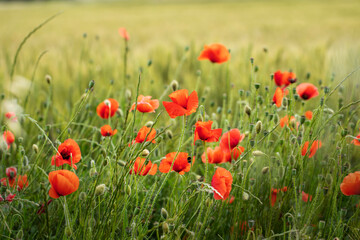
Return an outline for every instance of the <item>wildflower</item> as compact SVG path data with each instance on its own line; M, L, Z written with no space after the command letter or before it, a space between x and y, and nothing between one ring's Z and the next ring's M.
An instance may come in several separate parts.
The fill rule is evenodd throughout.
M295 121L297 120L296 119L294 116L286 116L280 119L280 125L282 129L285 125L288 126L289 126L289 123L292 122L296 122L296 125L298 127L300 123ZM295 124L294 125L295 127Z
M234 159L237 159L242 153L245 149L242 147L237 145L245 138L245 134L241 134L239 130L240 129L232 129L229 131L224 133L221 138L220 142L220 146L224 153L225 162L231 162L233 158Z
M110 136L112 136L116 134L117 132L116 128L115 130L112 130L111 126L109 125L105 125L103 126L102 126L100 130L101 130L101 135L105 137Z
M360 146L360 135L359 133L356 137L356 139L352 140L351 143L357 146Z
M183 152L179 152L174 162L174 159L177 153L178 152L171 152L164 157L166 158L162 160L159 167L159 171L163 173L166 173L170 171L175 171L182 175L186 172L189 172L190 170L191 165L188 161L188 153ZM172 169L171 168L171 164L172 166L173 164Z
M196 111L198 107L198 96L196 91L194 91L189 95L187 89L182 89L172 92L169 96L172 101L173 102L169 102L163 101L163 104L167 112L171 118L176 118L177 116L181 116L185 115L188 116L195 112L197 112Z
M340 189L343 194L347 196L354 195L360 195L360 171L356 171L355 173L351 173L346 176L343 180L343 181L340 185Z
M77 143L72 139L67 139L58 147L58 151L56 155L52 157L51 165L55 165L58 167L64 165L62 164L67 164L71 166L77 170L77 166L74 164L77 163L81 160L81 152L79 147Z
M130 174L135 174L143 176L150 174L148 175L155 175L157 171L157 164L153 164L150 160L145 166L146 158L142 158L138 157L139 158L136 158L133 169L130 172Z
M313 157L318 149L319 148L322 146L322 142L318 140L315 140L312 144L310 150L310 152L308 156L309 158ZM301 156L305 156L307 154L309 143L309 141L306 141L303 146L301 154L303 155Z
M151 96L147 96L139 95L137 101L137 109L138 111L143 113L154 112L159 106L159 102L157 99L151 100L152 97ZM133 111L135 108L135 104L134 102L130 110L131 111Z
M5 198L6 201L11 202L12 202L16 195L17 194L10 194L12 193L8 194Z
M208 60L214 63L220 64L225 62L229 60L230 58L230 53L227 48L223 45L219 43L215 43L210 45L205 45L203 50L198 58L198 60Z
M286 87L290 85L292 83L296 82L296 77L295 73L291 72L285 72L287 71L281 72L279 69L278 71L274 73L274 80L276 85L280 87Z
M233 180L231 173L227 170L223 168L220 167L216 169L215 173L212 178L211 185L215 190L214 191L214 198L217 200L221 199L223 200L227 199L230 193Z
M56 170L58 171L54 171L50 172L48 178L51 185L51 188L49 192L49 196L56 199L60 197L61 196L65 196L77 191L77 190L79 186L79 179L76 174L70 171L66 170Z
M270 200L272 208L275 204L277 199L277 195L279 191L280 190L276 189L272 188L271 191Z
M155 143L156 141L154 140L156 136L156 130L154 129L148 128L150 127L143 126L139 131L135 139L134 143L141 143L145 141L152 141L150 142Z
M6 114L5 112L5 117L10 120L14 122L17 122L17 118L15 112L7 112Z
M302 99L307 100L308 100L319 95L318 89L312 84L310 83L301 83L296 87L296 91L297 93Z
M283 192L287 192L288 189L287 186L284 187L280 190Z
M222 129L215 129L211 130L211 126L213 122L214 121L209 121L205 122L198 121L195 125L196 127L194 135L194 145L197 140L201 140L207 142L217 142L220 137L222 133Z
M4 131L3 136L3 138L7 145L8 150L9 149L11 144L15 141L15 137L13 133L10 131Z
M220 146L216 146L214 150L209 147L206 152L207 153L207 157L208 163L212 164L223 163L225 159L224 158L224 154L222 149ZM202 162L206 163L206 160L205 151L202 155Z
M279 87L277 88L276 89L275 93L273 97L273 102L277 107L281 107L284 95L284 91Z
M306 193L303 191L302 192L302 201L306 202L311 201L312 201L312 195L310 195Z
M305 113L305 117L309 120L311 120L313 116L313 112L311 111L306 111Z
M124 37L125 41L127 41L131 38L130 37L126 29L122 27L118 29L119 34L123 39Z
M7 175L9 179L15 179L16 177L17 171L16 167L8 167L10 168L6 168L6 175Z
M115 99L109 98L102 102L97 106L97 113L101 118L106 119L114 116L119 106L119 104Z
M28 179L27 181L27 176L26 174L22 176L23 175L20 175L18 176L17 185L17 190L19 191L23 189L23 188L28 186L29 184Z

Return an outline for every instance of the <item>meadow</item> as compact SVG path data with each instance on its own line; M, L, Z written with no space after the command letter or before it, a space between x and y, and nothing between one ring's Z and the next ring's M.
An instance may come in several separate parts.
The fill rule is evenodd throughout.
M360 163L359 87L360 83L360 2L355 0L337 1L204 1L136 1L113 2L64 2L0 3L0 95L0 123L2 136L0 140L0 239L360 239Z

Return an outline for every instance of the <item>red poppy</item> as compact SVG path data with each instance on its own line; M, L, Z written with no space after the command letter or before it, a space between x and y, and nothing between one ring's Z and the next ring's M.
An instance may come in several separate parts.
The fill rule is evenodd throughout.
M15 167L8 167L10 168L6 168L6 176L7 174L8 178L12 178L15 179L16 177L17 172L17 168Z
M209 121L205 122L198 121L195 125L194 141L194 145L197 140L201 140L207 142L217 142L219 139L222 133L222 129L211 129L211 124L212 126L213 121Z
M312 84L310 83L301 83L296 87L296 91L297 93L302 99L307 100L308 100L319 95L318 89Z
M273 98L273 104L274 102L277 107L281 107L284 95L284 91L279 87L278 88L277 87L274 95Z
M0 180L2 185L7 186L7 182L9 182L9 186L12 187L14 186L16 179L14 178L1 178L1 180Z
M284 187L280 190L283 192L287 192L288 189L287 186Z
M23 189L23 188L28 186L29 184L28 180L27 179L27 175L25 174L26 175L21 176L23 175L19 175L18 178L17 182L18 190L19 191Z
M50 172L48 178L51 185L51 189L49 191L49 196L56 199L60 197L61 196L65 196L77 191L77 190L79 186L79 179L76 174L70 171L66 170L56 170L58 171L54 171Z
M221 199L223 200L227 199L230 193L233 180L231 173L227 170L223 168L220 167L216 169L215 173L212 178L211 185L214 189L214 198L217 200Z
M318 140L315 140L312 144L310 150L310 152L308 156L309 158L313 157L318 149L319 148L322 146L322 142ZM306 141L303 146L301 155L304 156L307 154L309 143L309 141Z
M52 157L52 160L51 165L55 165L58 167L64 165L62 164L67 164L71 166L77 170L77 166L74 164L77 163L81 160L81 152L79 147L77 143L72 139L68 139L58 147L58 151L56 155Z
M208 60L214 63L220 64L225 62L229 60L230 58L230 53L227 48L223 45L218 43L216 43L209 45L205 45L203 50L198 58L198 60Z
M347 196L354 195L360 195L360 171L356 171L355 173L351 173L346 176L340 186L340 189L343 194Z
M122 27L118 29L119 35L127 41L131 38L130 37L126 29Z
M182 176L185 172L189 172L190 170L191 165L188 161L188 153L183 152L179 152L177 156L173 165L172 169L171 170L171 166L177 153L178 152L171 152L164 157L166 158L162 160L159 167L159 171L163 173L167 173L172 170L178 172Z
M155 112L155 111L159 106L159 102L157 99L151 100L152 97L150 96L146 96L140 95L138 96L137 105L137 110L140 112L144 113L151 112ZM134 102L130 110L131 111L133 111L135 108L135 104Z
M240 156L245 150L245 148L241 146L238 146L234 148L230 151L232 152L226 151L224 151L224 162L230 162L231 164L232 160L237 160Z
M11 193L7 195L5 199L6 201L11 202L12 202L16 195L17 194L11 194Z
M109 98L102 102L97 106L97 113L101 118L106 119L114 116L119 106L119 104L115 99Z
M6 114L5 112L5 117L14 122L17 122L17 118L15 113L13 112L7 112Z
M209 147L207 149L207 157L208 163L212 164L223 163L225 159L224 158L224 154L222 149L220 146L216 146L214 150ZM206 160L205 151L202 155L202 162L206 163Z
M271 191L270 200L272 208L275 204L277 199L277 195L279 191L280 190L276 189L272 188Z
M15 137L13 133L10 131L4 131L3 136L3 138L7 145L8 149L9 149L11 144L15 141Z
M154 129L148 128L150 127L143 126L139 131L135 139L135 143L141 143L145 141L152 141L150 142L155 143L156 141L154 140L156 136L156 130Z
M232 129L229 131L224 133L221 138L220 143L220 147L225 150L229 151L233 149L245 138L245 134L241 134L239 129Z
M355 137L358 139L354 139L350 142L357 146L360 146L360 134Z
M287 71L281 72L279 69L278 71L274 73L274 80L276 85L280 87L286 87L290 85L292 83L296 82L296 77L295 73L291 72L285 72Z
M173 102L167 102L163 101L163 104L167 112L171 118L176 118L177 116L181 116L185 115L188 116L196 111L198 107L198 96L196 91L194 91L189 95L187 89L182 89L174 92L169 95L169 96L172 101Z
M148 174L151 175L155 175L157 171L157 164L152 164L150 160L145 166L146 158L142 158L138 157L135 161L133 169L130 171L130 175L134 173L138 175L144 176Z
M101 127L101 135L105 137L110 136L112 136L116 134L117 132L116 128L115 130L112 130L111 126L109 125L105 125Z
M296 118L293 116L286 116L280 119L280 125L282 128L286 125L287 126L289 126L289 122L294 121L296 121ZM299 126L299 122L296 122L297 127Z
M311 120L313 116L313 112L311 111L306 111L305 113L305 117L310 120Z
M312 199L312 195L310 195L306 193L303 191L302 192L302 201L306 202L310 201L311 203Z

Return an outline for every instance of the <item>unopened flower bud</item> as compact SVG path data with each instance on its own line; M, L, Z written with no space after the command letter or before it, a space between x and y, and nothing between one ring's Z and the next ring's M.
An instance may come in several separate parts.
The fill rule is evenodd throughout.
M122 160L118 160L117 162L120 166L124 167L126 164L126 162Z
M92 177L93 177L97 175L97 172L95 168L91 168L89 172L91 178Z
M87 194L85 192L81 192L79 195L79 200L81 201L85 201L87 197Z
M126 189L125 190L127 195L130 195L131 193L131 187L128 185L126 185Z
M251 109L247 104L244 109L245 113L249 116L251 115Z
M258 121L255 126L255 130L258 135L261 131L262 129L262 122L260 121Z
M148 149L144 149L141 154L141 156L146 157L150 154L148 153L150 153Z
M171 85L172 90L174 91L178 90L179 86L179 84L177 80L173 80L170 85Z
M162 229L165 234L167 234L169 231L169 224L168 226L167 222L163 222L162 225Z
M252 152L253 156L257 157L259 156L263 156L266 154L261 151L257 150L256 150Z
M165 219L169 218L168 217L168 213L166 209L165 208L161 208L161 216Z
M95 81L93 80L91 80L88 85L88 88L91 89L94 87L95 83Z
M262 174L267 174L269 170L269 169L268 165L266 168L265 166L262 170Z
M45 74L45 79L48 84L51 84L52 77L51 76L47 74L46 76Z
M95 194L96 196L100 196L103 195L106 189L106 185L105 184L102 184L98 185L95 189Z
M248 201L249 199L249 194L245 192L242 193L242 198L244 201Z
M132 94L131 91L132 90L126 89L125 93L125 97L127 101L131 101Z
M165 132L167 137L170 139L174 138L173 137L173 134L171 130L167 129L169 130L165 130L167 131Z
M153 121L149 121L145 123L146 128L147 127L149 127L153 126L154 122Z

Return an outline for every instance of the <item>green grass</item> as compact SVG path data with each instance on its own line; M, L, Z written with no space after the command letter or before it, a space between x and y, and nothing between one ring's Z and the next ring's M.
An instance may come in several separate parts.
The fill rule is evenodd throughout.
M359 210L354 205L360 202L357 196L344 196L338 187L346 175L359 169L360 148L349 143L359 133L359 72L354 72L339 86L339 82L360 65L360 17L360 1L262 1L233 2L127 1L119 3L69 3L65 2L0 4L1 38L0 64L1 122L2 130L10 128L17 138L11 149L1 151L0 177L5 177L5 168L16 166L20 175L27 174L30 185L19 192L2 186L0 192L3 197L8 190L17 194L12 203L0 202L0 238L71 239L270 239L359 239ZM217 166L211 165L206 168L200 159L205 147L199 142L193 146L194 124L198 119L211 120L225 132L234 127L247 135L241 145L246 148L239 161L219 165L230 171L234 179L231 194L236 200L231 204L215 199L210 188L211 178ZM49 200L48 193L50 186L47 175L56 168L49 163L58 145L68 138L74 139L80 145L82 156L76 173L80 180L79 189L70 195L54 200L49 206L46 214L36 215L41 204ZM196 160L190 171L181 176L176 173L163 174L159 172L154 176L128 175L135 158L146 148L151 152L147 158L157 165L167 153L177 151L180 144L182 151L194 156ZM187 118L185 130L182 118L170 119L161 103L169 100L170 84L176 78L181 89L198 90L200 108ZM278 109L270 103L276 87L270 76L278 69L285 71L290 69L296 73L298 81L289 87L289 104ZM110 125L119 131L113 138L101 138L99 127L109 122L96 116L96 106L109 97L119 100L121 112L111 119ZM221 65L196 60L204 45L219 41L231 49L231 60ZM157 113L129 113L129 108L139 94L150 95L161 102ZM153 121L158 136L156 144L143 144L130 148L128 144L147 121ZM292 90L300 82L311 82L319 88L320 96L305 102L295 98ZM13 99L24 109L18 115L20 125L16 129L4 119L4 102ZM297 130L277 126L279 118L293 114L298 122L306 110L313 110L315 118L307 120ZM32 35L21 49L12 80L10 74L16 50L25 36L37 26L60 10L64 11ZM320 139L324 144L313 158L302 157L301 150L304 141ZM123 78L124 62L124 42L117 33L118 27L126 27L130 35L127 78ZM287 193L279 193L276 205L271 207L269 198L272 188L280 188L288 186ZM105 184L107 189L103 195L95 196L95 188L100 184ZM312 201L306 203L301 200L301 190L313 196ZM262 130L256 134L255 123L262 121ZM96 81L93 90L87 90L90 79ZM252 112L248 117L244 111L246 105L251 106ZM167 209L168 217L161 216L161 208ZM254 150L262 151L266 155L254 156ZM250 83L260 83L260 87L257 91ZM269 172L262 174L263 167L269 167ZM335 90L331 96L324 89ZM39 152L33 151L33 144L37 145ZM49 85L46 80L47 73L51 78ZM214 148L218 143L207 143ZM33 80L31 87L25 87Z

